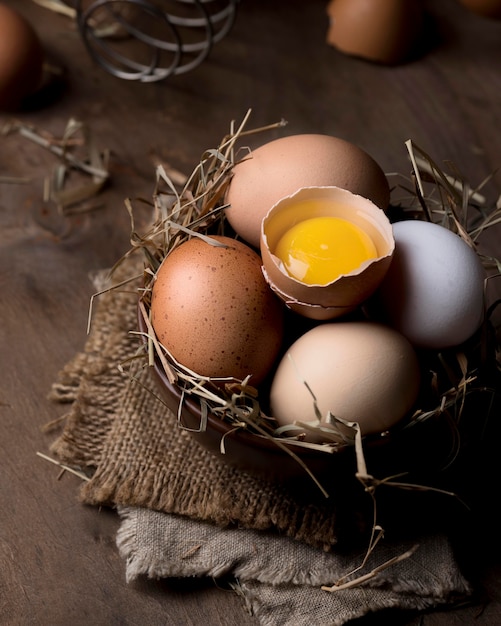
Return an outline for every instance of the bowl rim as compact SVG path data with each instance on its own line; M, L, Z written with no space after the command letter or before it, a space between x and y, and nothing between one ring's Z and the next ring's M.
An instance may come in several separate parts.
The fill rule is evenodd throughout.
M276 438L263 436L243 428L238 428L223 419L216 416L209 410L207 414L207 424L223 438L227 436L238 439L244 446L254 447L258 446L262 450L280 455L286 453L282 447L288 448L302 460L307 459L333 458L342 454L345 455L351 451L355 457L355 444L340 444L325 450L299 445L284 438ZM180 411L186 411L200 423L201 411L200 405L190 393L183 394L183 390L175 383L170 381L155 351L152 367L159 382L165 391L176 401ZM384 447L394 442L395 434L389 430L382 433L378 433L362 436L364 450L368 447L372 450L379 447ZM138 305L138 327L144 342L147 342L147 328L139 306L143 296L139 296ZM193 434L202 434L204 430L196 431L186 428Z
M285 453L283 446L291 449L300 459L317 458L323 457L328 458L332 455L337 455L355 450L354 445L343 444L324 450L303 446L287 439L268 437L251 432L244 428L238 428L223 419L216 416L209 410L207 414L207 425L223 437L229 436L238 438L243 444L253 447L257 445L261 449L281 455ZM156 352L153 356L152 367L159 382L164 389L177 403L180 411L188 411L193 418L200 422L201 410L199 402L189 393L184 394L180 386L170 381ZM141 335L146 344L147 328L138 305L138 324ZM193 431L189 429L194 435L205 431ZM378 437L377 440L385 440L387 437Z

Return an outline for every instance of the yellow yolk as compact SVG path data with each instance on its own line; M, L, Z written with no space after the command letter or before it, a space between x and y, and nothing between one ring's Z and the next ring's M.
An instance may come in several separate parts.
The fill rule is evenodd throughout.
M347 220L335 217L316 217L299 222L283 234L279 241L275 250L275 254L283 263L288 273L296 279L308 284L327 284L335 280L340 276L352 272L366 261L377 257L377 250L370 236L360 228Z

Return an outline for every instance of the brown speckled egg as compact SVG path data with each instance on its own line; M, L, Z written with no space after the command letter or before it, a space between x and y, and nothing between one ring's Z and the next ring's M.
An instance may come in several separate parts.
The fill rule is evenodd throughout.
M42 80L43 57L43 50L36 32L28 21L16 11L0 2L0 109L7 110L16 110L22 105L24 100L38 89Z
M298 134L284 137L262 145L235 166L226 199L230 206L226 210L226 217L238 235L255 247L259 246L262 219L279 200L294 193L302 187L325 186L337 186L367 198L384 210L388 207L390 195L388 182L382 169L371 156L354 144L333 136L318 134Z
M275 361L281 345L283 333L283 306L267 286L262 273L260 256L245 244L232 238L216 236L212 238L223 245L215 246L195 237L175 248L164 260L158 272L153 288L151 310L153 328L158 339L179 363L200 375L213 378L232 377L241 380L251 374L250 384L256 386L265 378Z
M345 54L356 56L375 62L386 64L396 64L407 60L417 41L423 25L423 8L421 0L332 0L329 4L327 10L330 20L327 42Z
M501 19L501 0L459 0L462 5L472 12L487 18L497 19Z

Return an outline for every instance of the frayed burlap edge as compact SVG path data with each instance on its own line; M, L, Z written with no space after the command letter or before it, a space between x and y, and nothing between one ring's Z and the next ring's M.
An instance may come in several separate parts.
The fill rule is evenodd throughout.
M179 427L174 415L156 398L152 371L140 360L130 368L120 368L141 350L141 340L134 332L137 322L137 291L131 285L106 292L97 299L90 335L83 351L64 367L50 393L52 401L71 403L63 431L51 446L52 453L65 464L86 468L92 472L90 480L81 486L80 497L85 504L116 506L138 506L212 522L220 526L233 526L272 531L327 549L338 543L339 513L333 503L305 505L279 486L231 468L220 458L200 447L186 431ZM117 282L141 272L141 264L130 259L114 278ZM350 526L351 518L343 524Z
M130 311L138 297L132 286L130 291L112 291L105 293L97 300L94 320L83 351L77 354L61 371L48 396L51 401L71 405L62 435L51 445L50 451L63 462L83 468L94 468L98 466L102 455L102 445L116 417L116 413L120 405L124 382L124 374L118 366L129 357L131 352L131 343L127 332L132 328ZM100 289L112 284L108 271L103 270L94 277L94 284ZM117 273L114 282L118 282L128 275L132 268L124 268Z

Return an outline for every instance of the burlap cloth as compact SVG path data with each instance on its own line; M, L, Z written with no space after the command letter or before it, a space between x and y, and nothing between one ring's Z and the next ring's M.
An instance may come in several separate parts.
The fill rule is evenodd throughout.
M141 349L141 339L130 331L136 327L137 292L133 286L109 291L98 297L90 334L83 350L66 365L51 389L50 399L71 405L61 432L50 448L59 461L86 471L90 479L81 483L80 498L85 504L117 507L122 519L116 542L124 559L128 581L142 574L151 577L233 576L236 587L259 622L266 625L343 624L356 617L388 607L419 610L453 602L472 593L469 585L459 569L449 541L443 533L427 533L404 539L391 536L381 541L358 576L373 570L417 543L418 547L412 556L384 569L361 585L332 593L322 590L321 585L330 585L362 563L366 545L343 550L339 543L339 512L333 504L304 504L279 486L238 471L200 447L152 392L152 375L141 359L132 359ZM136 261L125 264L114 279L118 281L139 271Z

